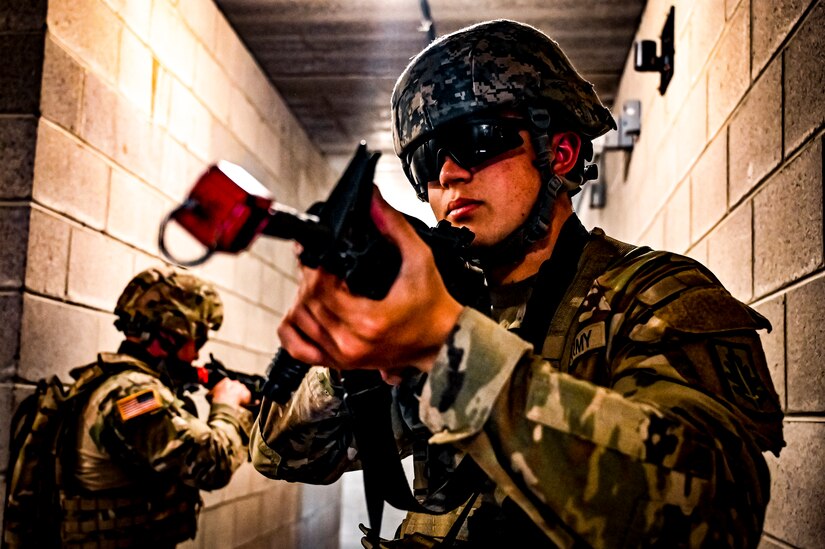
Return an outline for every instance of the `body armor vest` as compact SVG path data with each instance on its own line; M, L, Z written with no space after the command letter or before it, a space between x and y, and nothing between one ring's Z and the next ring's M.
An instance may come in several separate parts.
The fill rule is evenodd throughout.
M98 548L133 547L137 544L151 543L156 547L172 546L195 535L197 513L201 504L199 491L171 479L153 478L136 478L133 487L96 492L81 490L71 472L78 453L71 445L75 440L74 429L85 404L107 378L132 369L154 376L159 374L129 355L99 355L97 362L72 370L71 375L76 381L66 391L57 377L39 382L35 393L22 402L13 422L15 429L11 452L14 466L10 470L3 536L4 546L10 548L94 547Z
M75 448L67 448L63 455L63 477L60 488L60 504L62 513L61 538L64 546L87 546L91 543L100 548L134 546L135 543L172 546L196 535L197 518L202 502L198 489L183 484L176 479L145 470L128 471L132 481L128 485L102 490L91 491L83 488L72 474L79 457L75 449L84 433L76 432ZM83 385L93 383L96 389L104 379L131 370L159 377L159 373L128 354L99 354L98 363L80 368L71 374ZM93 390L86 395L86 402L92 396ZM76 417L71 420L78 424L81 417Z

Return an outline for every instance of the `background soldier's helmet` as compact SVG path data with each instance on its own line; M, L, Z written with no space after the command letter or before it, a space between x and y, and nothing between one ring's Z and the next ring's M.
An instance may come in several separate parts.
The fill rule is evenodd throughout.
M154 334L162 330L176 337L193 340L198 344L205 343L209 330L218 330L223 320L223 306L220 298L212 285L190 274L179 273L171 269L163 269L151 268L136 275L125 288L118 301L114 311L118 318L115 322L115 326L126 335L142 337L146 334Z
M472 26L444 36L435 41L412 60L397 81L392 96L393 137L395 151L407 169L405 157L410 145L421 142L437 129L453 121L495 109L536 107L546 109L551 116L551 127L561 125L562 129L574 131L591 140L617 127L613 117L597 96L591 83L582 78L555 41L531 26L507 20L496 20Z

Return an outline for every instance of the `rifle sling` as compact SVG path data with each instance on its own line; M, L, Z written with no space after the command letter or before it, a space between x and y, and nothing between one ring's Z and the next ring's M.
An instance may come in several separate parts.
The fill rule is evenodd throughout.
M440 514L465 502L474 491L474 484L481 472L472 459L466 455L448 482L443 485L422 502L413 495L402 466L392 427L390 408L392 401L391 387L381 381L371 387L350 390L345 379L344 383L347 393L345 400L352 417L352 427L363 472L365 492L371 531L377 536L380 531L384 501L398 509L427 514ZM437 506L428 503L431 497L440 502ZM445 498L444 494L453 496Z
M365 493L371 530L377 536L380 532L384 500L399 509L418 510L420 505L410 492L401 463L393 434L390 414L391 394L389 385L381 384L351 392L347 389L346 403L352 416L352 427L363 472Z
M527 304L525 317L522 326L514 331L525 340L533 344L534 349L541 350L543 342L547 335L553 314L557 309L566 291L576 276L578 263L584 249L591 236L574 213L565 221L550 258L543 263L538 271L532 294Z

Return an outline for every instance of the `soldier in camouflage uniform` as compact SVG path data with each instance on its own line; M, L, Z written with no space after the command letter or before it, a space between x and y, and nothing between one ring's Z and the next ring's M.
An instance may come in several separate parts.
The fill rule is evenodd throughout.
M63 512L61 534L63 546L104 547L170 547L195 536L197 515L201 505L199 489L212 490L226 486L235 470L248 458L247 442L253 418L242 405L250 403L251 394L242 383L224 378L210 392L211 408L207 421L199 420L193 402L183 394L179 380L191 377L184 375L208 337L209 330L218 330L223 320L222 302L211 285L191 275L164 269L149 269L132 278L116 304L116 327L127 336L117 353L101 353L95 363L73 370L74 392L96 384L68 436L73 437L76 451L67 452L63 459L60 501Z
M415 455L417 492L426 500L470 458L484 474L461 499L472 506L467 519L445 505L443 516L409 512L394 540L379 542L383 547L430 547L457 533L455 547L755 547L760 538L769 491L769 473L762 453L783 448L781 411L756 330L771 328L765 318L732 297L706 268L690 258L621 243L598 229L587 232L573 212L570 198L592 174L590 140L616 127L613 118L554 41L532 27L509 21L492 21L442 37L413 59L397 82L392 99L395 148L420 199L428 200L437 218L471 229L491 294L492 311L478 311L459 305L446 291L427 248L403 220L376 195L372 214L378 228L401 250L404 265L389 295L380 302L350 295L338 280L323 271L305 269L298 297L279 329L282 345L296 358L315 365L287 406L273 405L256 423L251 444L254 465L265 475L291 481L327 483L360 464L337 381L340 371L372 368L393 384L393 429L401 455Z

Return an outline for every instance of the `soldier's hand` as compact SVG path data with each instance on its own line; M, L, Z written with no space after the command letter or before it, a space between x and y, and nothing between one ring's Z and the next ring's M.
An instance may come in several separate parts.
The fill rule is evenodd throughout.
M310 364L318 364L340 369L380 369L386 379L392 378L409 366L428 372L434 362L439 350L453 328L463 308L447 292L429 249L402 215L387 204L376 190L373 196L371 213L377 227L401 251L402 263L399 274L387 296L379 301L351 294L342 280L320 269L302 269L302 277L296 301L285 316L278 330L281 345L295 358Z
M228 378L224 378L213 387L209 394L211 402L214 404L218 403L225 404L236 407L241 407L251 403L251 393L242 383Z

